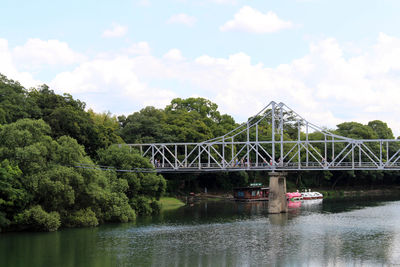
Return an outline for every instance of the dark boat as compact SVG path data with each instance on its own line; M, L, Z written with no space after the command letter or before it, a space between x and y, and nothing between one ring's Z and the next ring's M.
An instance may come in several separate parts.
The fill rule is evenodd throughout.
M233 195L235 200L240 201L268 201L269 187L265 187L260 184L250 184L250 186L244 187L238 187L233 189Z

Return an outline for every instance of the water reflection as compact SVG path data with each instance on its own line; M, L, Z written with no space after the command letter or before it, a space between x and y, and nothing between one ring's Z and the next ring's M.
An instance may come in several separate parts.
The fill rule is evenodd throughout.
M362 199L351 202L332 200L315 203L301 203L301 207L289 207L289 212L281 214L268 214L268 203L262 202L249 203L223 202L199 203L191 207L184 207L178 210L165 212L156 217L141 218L134 224L111 224L96 228L69 229L54 233L25 233L0 235L0 266L223 266L308 265L312 266L331 265L388 265L400 262L400 201L386 202Z

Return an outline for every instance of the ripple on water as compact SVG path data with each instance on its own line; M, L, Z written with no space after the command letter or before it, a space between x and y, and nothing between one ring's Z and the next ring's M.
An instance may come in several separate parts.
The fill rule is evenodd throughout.
M103 233L103 238L117 245L107 247L111 252L119 254L119 258L143 262L153 265L173 265L177 263L194 262L217 262L229 266L246 266L264 264L303 265L313 265L317 266L324 262L328 265L345 265L349 263L353 264L370 265L389 263L399 259L400 229L399 221L400 217L400 202L391 202L381 206L370 207L337 213L330 213L322 212L320 208L315 209L309 208L295 215L280 215L256 216L244 219L239 219L224 223L209 223L182 225L177 224L155 225L140 227L133 226L122 231L117 230Z

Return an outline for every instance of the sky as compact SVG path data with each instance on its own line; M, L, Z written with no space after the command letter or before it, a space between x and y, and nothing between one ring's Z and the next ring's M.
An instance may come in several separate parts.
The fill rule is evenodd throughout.
M335 128L337 124L347 121L368 122L377 119L387 122L397 137L400 132L400 1L394 0L207 0L123 0L116 1L90 0L48 1L2 0L0 22L0 72L28 88L46 84L58 94L69 93L97 112L109 111L116 115L128 115L150 105L163 109L173 98L204 97L217 104L221 113L229 113L240 123L255 114L271 101L283 102L309 121L322 127Z

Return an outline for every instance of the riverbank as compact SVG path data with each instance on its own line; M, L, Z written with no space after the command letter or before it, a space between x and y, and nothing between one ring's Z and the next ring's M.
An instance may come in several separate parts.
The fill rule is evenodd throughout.
M311 188L311 191L316 191L322 193L326 199L341 198L351 197L366 196L383 196L400 194L400 186L393 186L395 187L376 189L354 188L350 189L340 188L336 190L328 190L324 188ZM212 201L225 200L229 200L233 199L232 192L210 192L206 193L198 193L190 195L184 197L180 197L183 202L187 202L186 199L195 199ZM295 190L288 190L288 192L297 191Z
M159 201L161 205L161 210L172 210L181 207L185 205L185 203L178 199L173 197L161 197Z
M384 188L378 189L374 189L356 188L352 190L341 189L335 190L323 190L325 189L318 190L314 190L321 192L324 196L324 198L343 198L347 197L366 196L384 196L391 195L400 194L400 187L396 186L397 187Z

